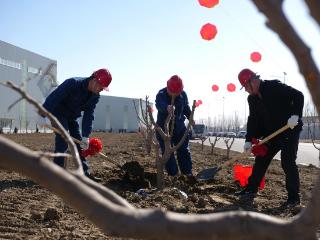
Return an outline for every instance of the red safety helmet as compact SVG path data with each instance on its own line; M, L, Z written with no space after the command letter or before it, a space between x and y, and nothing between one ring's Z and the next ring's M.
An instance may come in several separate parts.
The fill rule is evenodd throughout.
M93 74L93 76L96 80L98 82L102 85L104 89L108 89L107 88L111 82L112 81L112 77L110 73L107 69L100 69L96 71Z
M183 89L183 85L182 80L178 75L175 75L171 77L167 82L167 88L169 92L175 94L179 94L181 93Z
M238 75L238 78L240 83L242 86L243 88L247 83L247 82L257 76L254 72L249 69L243 69L243 71L242 69Z

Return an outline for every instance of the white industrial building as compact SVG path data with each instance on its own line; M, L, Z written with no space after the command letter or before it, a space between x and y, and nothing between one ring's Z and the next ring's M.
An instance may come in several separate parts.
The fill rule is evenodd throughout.
M32 52L7 43L0 40L0 82L10 81L17 85L21 86L28 94L41 103L58 84L57 79L57 63L56 61ZM139 115L141 117L141 111L139 99L109 96L101 95L100 101L97 105L95 112L95 119L93 125L93 129L98 131L127 132L134 132L139 130L140 122L137 116L134 106L133 101L135 101ZM19 94L8 88L0 85L0 94L1 98L0 111L0 129L9 129L12 131L16 126L20 132L31 131L36 129L36 123L38 116L33 107L24 100L18 101L8 112L8 108L20 98ZM143 111L145 111L145 102L142 100Z
M141 101L142 107L142 111L141 111L140 100L138 99L119 97L110 96L106 96L102 95L96 107L95 112L95 117L93 125L93 129L97 131L123 132L135 132L139 130L140 125L140 121L137 115L136 109L141 119L142 112L145 113L145 101Z
M53 87L57 86L57 82L56 78L57 74L57 63L53 60L40 55L4 42L0 40L0 82L10 81L21 87L31 96L39 102L43 101ZM0 85L0 94L1 98L0 111L0 128L12 128L16 127L23 132L30 129L35 129L35 125L37 118L37 113L35 112L33 107L24 100L17 102L8 112L8 107L20 99L20 95L14 91L4 86Z

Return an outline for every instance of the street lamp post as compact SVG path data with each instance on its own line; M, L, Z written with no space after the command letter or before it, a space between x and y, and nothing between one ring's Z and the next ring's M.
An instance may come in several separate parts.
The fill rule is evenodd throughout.
M225 97L222 97L223 103L223 107L222 120L222 130L224 133L224 103Z

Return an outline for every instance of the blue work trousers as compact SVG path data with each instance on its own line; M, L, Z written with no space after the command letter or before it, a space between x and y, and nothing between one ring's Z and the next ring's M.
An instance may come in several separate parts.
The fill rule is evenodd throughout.
M192 172L192 160L189 148L189 133L188 135L181 146L177 150L177 158L180 171L183 174L191 174ZM178 171L178 168L174 153L170 155L170 157L165 166L168 175L173 176L177 175ZM183 130L178 132L178 133L174 132L171 140L171 144L173 145L177 145L182 137L183 137L184 131L186 129L181 129ZM157 139L160 145L160 147L163 154L164 151L164 143L160 135L157 132Z
M78 122L74 119L70 120L62 116L56 116L59 121L62 125L69 133L72 137L76 139L81 140L81 136ZM55 134L55 153L64 153L68 150L68 146L64 139L59 135L61 134ZM79 152L82 165L85 174L88 175L89 171L88 172L89 167L87 162L85 158L81 156L81 149L80 144L76 143L77 148ZM62 167L64 167L64 157L55 157L53 161L58 165Z

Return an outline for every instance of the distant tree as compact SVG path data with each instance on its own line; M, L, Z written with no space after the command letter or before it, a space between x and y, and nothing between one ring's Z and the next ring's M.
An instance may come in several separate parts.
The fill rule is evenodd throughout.
M220 138L221 137L216 134L214 137L214 141L212 143L211 138L213 137L209 137L209 142L211 146L211 155L213 155L214 149L216 144Z
M147 154L151 155L152 143L153 145L153 140L155 137L155 130L149 116L148 109L150 106L149 98L147 95L145 98L145 102L143 103L142 99L139 100L138 107L134 99L133 102L134 108L138 119L140 123L139 126L139 131L144 139L146 148Z

